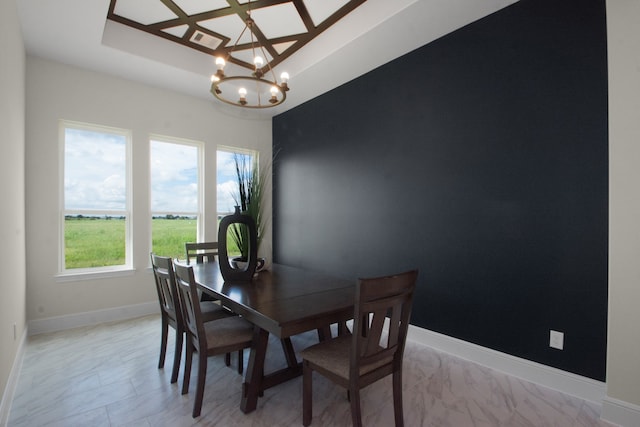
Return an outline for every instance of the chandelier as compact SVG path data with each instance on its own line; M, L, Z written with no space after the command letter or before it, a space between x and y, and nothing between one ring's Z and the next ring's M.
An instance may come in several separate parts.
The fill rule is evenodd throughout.
M267 108L276 106L284 102L286 98L286 93L289 89L288 85L289 75L285 71L281 75L279 84L269 61L265 63L266 53L261 43L254 34L255 22L251 17L251 5L249 1L244 27L233 46L225 56L216 56L215 63L217 67L216 73L211 76L211 93L218 99L228 104L248 108ZM224 71L225 64L231 57L231 53L236 50L242 37L248 30L250 37L250 46L253 59L253 72L249 75L239 75L227 76Z

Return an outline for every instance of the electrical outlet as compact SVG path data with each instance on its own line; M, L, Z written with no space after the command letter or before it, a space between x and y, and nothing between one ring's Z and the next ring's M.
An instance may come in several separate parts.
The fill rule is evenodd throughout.
M563 350L564 340L564 334L565 333L552 330L550 330L550 339L549 346L556 349Z

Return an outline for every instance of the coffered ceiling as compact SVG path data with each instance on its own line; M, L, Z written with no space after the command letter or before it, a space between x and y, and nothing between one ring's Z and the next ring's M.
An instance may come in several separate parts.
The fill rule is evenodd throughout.
M446 34L513 3L518 0L251 0L59 0L53 1L31 0L15 0L18 7L27 53L95 71L99 71L209 100L214 108L229 114L245 116L269 117L304 102ZM232 53L232 67L247 67L249 62L247 33L239 39L248 12L257 26L256 37L267 46L267 57L272 60L277 72L287 71L290 75L290 90L285 104L256 112L239 111L238 107L222 105L209 94L210 76L215 70L214 53L229 52L238 39L238 46Z
M260 0L248 1L204 0L200 1L188 0L111 0L107 18L114 21L199 51L212 56L217 55L226 57L228 61L253 71L255 41L265 50L266 61L275 67L367 0ZM247 19L251 20L251 29L244 30Z

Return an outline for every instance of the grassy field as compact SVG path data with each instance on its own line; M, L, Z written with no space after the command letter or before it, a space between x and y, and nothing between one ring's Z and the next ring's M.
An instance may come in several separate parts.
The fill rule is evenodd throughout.
M67 269L120 265L125 264L125 221L120 219L68 218L65 221L65 263ZM152 250L159 255L185 259L184 243L188 241L196 241L196 219L166 219L152 219ZM229 240L229 253L237 253L237 248Z
M197 221L194 219L152 219L152 251L156 254L173 258L185 259L185 250L184 246L185 242L196 242L197 226Z

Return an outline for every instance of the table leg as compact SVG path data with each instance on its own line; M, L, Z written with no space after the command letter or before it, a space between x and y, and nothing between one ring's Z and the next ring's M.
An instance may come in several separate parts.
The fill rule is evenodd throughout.
M253 344L250 353L243 391L240 408L245 414L253 411L257 408L257 401L262 387L262 383L264 372L264 365L269 335L267 331L256 326L254 327Z
M297 367L298 363L295 353L294 347L293 347L291 339L289 337L281 339L281 341L288 367L293 369Z

